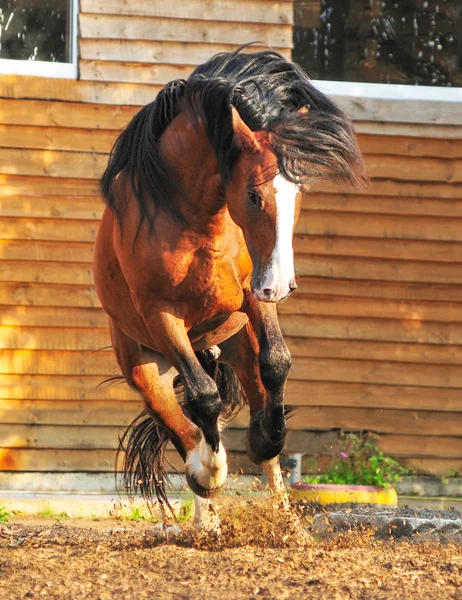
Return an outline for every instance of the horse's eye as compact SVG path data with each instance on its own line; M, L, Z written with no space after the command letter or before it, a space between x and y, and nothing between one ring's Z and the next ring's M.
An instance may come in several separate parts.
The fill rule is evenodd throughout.
M248 193L248 200L251 205L252 206L258 208L262 208L262 198L259 192L255 189L251 189Z

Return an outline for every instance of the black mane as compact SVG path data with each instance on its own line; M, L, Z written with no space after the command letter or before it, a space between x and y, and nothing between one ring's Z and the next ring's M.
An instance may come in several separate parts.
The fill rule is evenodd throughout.
M113 182L121 171L128 176L139 205L141 219L147 217L149 202L181 219L174 200L181 193L157 147L159 138L179 112L179 100L184 98L196 119L201 118L214 151L224 183L229 180L240 151L233 134L231 106L235 106L242 118L253 131L269 131L272 149L278 158L279 169L286 178L295 182L304 182L318 177L352 185L364 183L366 179L364 164L356 142L352 122L336 104L315 88L301 68L273 50L245 54L241 49L234 52L218 54L195 69L187 80L175 80L166 85L154 101L139 111L119 137L113 149L108 166L101 180L101 190L109 206L121 221L123 210L115 196ZM307 106L308 112L302 114L296 111Z

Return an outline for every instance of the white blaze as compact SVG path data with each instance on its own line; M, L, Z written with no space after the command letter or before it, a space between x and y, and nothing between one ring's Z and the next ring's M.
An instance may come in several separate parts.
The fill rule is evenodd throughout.
M275 245L263 277L260 289L255 291L261 300L267 300L268 296L263 293L264 289L273 291L271 301L278 301L287 296L290 290L290 283L294 280L295 274L294 270L293 233L295 214L295 206L296 196L300 187L286 179L279 173L274 179L274 184L276 204L276 238Z

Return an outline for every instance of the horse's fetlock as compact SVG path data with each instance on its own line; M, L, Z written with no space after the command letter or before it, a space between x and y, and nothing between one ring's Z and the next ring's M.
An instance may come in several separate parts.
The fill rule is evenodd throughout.
M260 410L251 421L246 438L246 448L248 456L254 463L259 464L267 460L274 458L280 454L284 446L287 427L284 412L281 406L281 410L276 409L269 411L265 409Z

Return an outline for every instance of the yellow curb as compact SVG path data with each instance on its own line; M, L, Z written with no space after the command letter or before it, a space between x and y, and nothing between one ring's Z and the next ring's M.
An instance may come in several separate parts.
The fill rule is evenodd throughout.
M355 490L355 486L327 485L320 486L304 484L296 484L289 490L289 494L293 499L304 500L314 502L324 505L335 504L375 504L397 506L398 498L396 490L392 488L381 488L362 486L358 486Z

